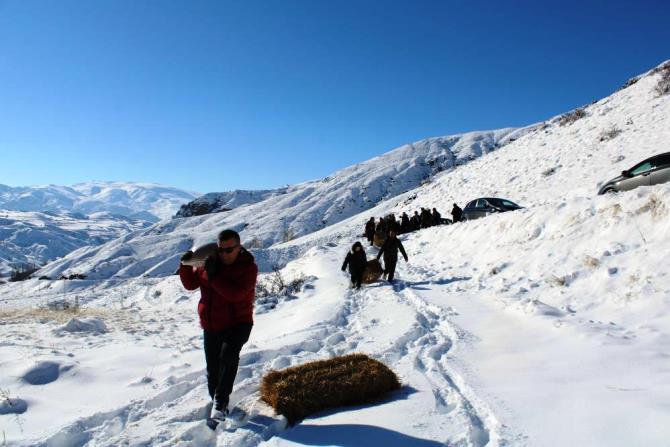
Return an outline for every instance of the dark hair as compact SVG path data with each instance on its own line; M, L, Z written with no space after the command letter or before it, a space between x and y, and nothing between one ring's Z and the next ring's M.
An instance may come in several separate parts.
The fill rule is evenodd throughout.
M240 237L239 234L235 231L230 229L226 229L226 230L221 231L218 236L218 241L224 241L234 239L239 245L240 241Z

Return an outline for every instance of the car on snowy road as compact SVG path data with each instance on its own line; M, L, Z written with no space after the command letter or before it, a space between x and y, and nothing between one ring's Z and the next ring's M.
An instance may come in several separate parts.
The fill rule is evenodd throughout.
M462 217L463 220L471 220L484 217L490 214L511 211L523 208L510 200L499 198L478 198L468 203L463 210Z
M631 168L627 170L622 171L621 175L614 178L605 183L599 190L598 195L631 190L640 186L648 186L663 183L670 181L670 152L653 156L640 162Z

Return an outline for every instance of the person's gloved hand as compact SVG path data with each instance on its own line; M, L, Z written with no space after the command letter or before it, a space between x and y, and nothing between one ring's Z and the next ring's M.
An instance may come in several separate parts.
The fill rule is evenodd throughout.
M180 257L181 262L187 261L191 259L193 255L193 251L191 250L190 250L186 252Z
M344 267L342 267L341 270L343 272L345 272L346 268Z
M204 266L204 268L207 273L209 279L212 279L216 274L218 270L218 263L214 256L209 256L206 260Z

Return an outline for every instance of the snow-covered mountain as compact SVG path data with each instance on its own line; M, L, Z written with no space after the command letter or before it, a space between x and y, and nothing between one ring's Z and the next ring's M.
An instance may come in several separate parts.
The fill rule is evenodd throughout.
M101 182L88 182L67 186L47 185L43 186L15 187L0 185L0 210L90 214L100 212L104 212L121 215L134 219L154 222L171 217L181 205L194 199L198 194L175 188L145 183Z
M152 223L142 220L135 220L122 216L99 212L87 216L76 213L60 214L43 212L0 211L0 277L9 275L12 270L33 266L39 266L85 246L96 246L117 238L124 234L147 227Z
M221 193L209 193L199 197L192 201L181 206L175 217L189 217L231 210L238 207L263 201L273 196L284 194L288 192L288 188L282 188L271 190L238 190Z
M180 253L196 245L213 240L222 228L237 228L248 245L258 248L293 239L334 224L371 208L381 201L413 189L440 173L468 163L488 153L495 151L532 131L535 126L520 129L504 129L433 138L406 145L367 161L336 172L322 180L312 181L275 190L254 192L242 191L207 195L182 208L183 214L200 214L194 210L203 209L213 212L226 208L234 208L228 212L185 218L177 218L111 242L103 246L69 256L49 266L42 273L53 277L71 271L88 275L93 278L126 277L139 275L162 276L170 274L175 270Z
M294 236L301 236L321 227L325 227L371 207L378 202L414 188L438 173L456 167L497 149L531 131L535 126L520 129L510 128L431 138L405 145L382 155L336 172L323 179L272 190L252 191L236 191L220 193L209 193L182 207L177 216L186 217L236 208L245 205L264 203L258 209L266 209L270 203L280 203L287 212L278 216L280 222L288 219L288 223L268 232L261 230L259 236L265 244L279 241L268 233L282 234L287 229ZM269 215L276 215L273 207Z
M668 358L670 346L670 267L664 258L670 249L670 184L650 186L615 195L596 196L599 184L650 155L670 150L670 95L658 88L663 79L670 84L670 62L637 78L622 90L575 113L556 118L494 152L437 175L428 182L330 226L292 240L253 251L260 263L286 265L280 272L287 279L305 275L304 289L288 297L276 296L271 306L257 302L254 329L240 356L240 366L231 403L249 409L248 421L233 429L212 431L205 424L208 407L201 334L195 315L199 294L186 292L175 276L160 277L156 264L168 271L177 264L176 256L191 244L214 236L229 216L262 203L215 215L175 219L106 244L102 250L81 250L82 260L68 265L83 270L93 258L107 256L106 264L95 260L89 267L105 270L101 281L31 281L0 286L4 325L0 323L0 424L10 446L91 445L166 445L255 446L364 445L501 447L506 446L664 446L670 436ZM404 386L381 401L319 413L291 427L257 399L260 380L270 370L360 351L390 365ZM410 262L399 261L396 284L377 282L357 291L348 288L348 277L338 269L368 217L435 206L444 213L455 202L496 195L514 200L527 208L472 221L424 229L401 237ZM65 325L67 314L32 311L33 306L75 297L83 307L79 314L93 319ZM366 247L369 258L378 250Z

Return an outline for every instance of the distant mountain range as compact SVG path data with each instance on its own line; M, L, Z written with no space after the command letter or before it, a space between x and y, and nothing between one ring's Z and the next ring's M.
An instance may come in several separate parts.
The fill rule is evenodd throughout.
M173 216L181 205L196 198L199 194L175 188L146 183L102 182L89 182L66 186L49 185L24 187L12 187L0 184L0 210L49 212L56 213L80 213L86 215L99 212L105 212L127 217L132 219L156 222Z
M85 246L95 246L119 237L130 232L145 228L162 219L170 218L180 206L196 197L195 193L158 185L139 183L92 182L77 184L70 187L53 185L26 187L11 187L0 184L0 276L7 276L14 270L43 265Z

